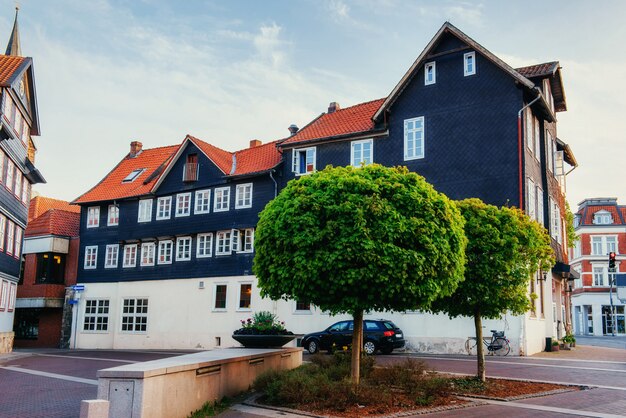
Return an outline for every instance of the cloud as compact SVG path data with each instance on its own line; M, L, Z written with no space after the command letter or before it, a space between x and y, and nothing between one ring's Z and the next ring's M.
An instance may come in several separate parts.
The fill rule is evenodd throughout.
M262 25L258 34L253 39L253 43L258 53L261 58L269 61L274 68L279 67L285 62L285 53L282 48L288 43L280 39L281 27L274 23L270 25Z
M331 14L331 18L336 21L340 21L351 20L350 13L349 15L350 10L349 6L341 0L330 0L326 5L327 9Z
M452 22L459 22L464 25L471 25L477 27L481 27L484 25L483 6L481 3L477 4L466 2L462 2L454 5L445 7L444 12Z

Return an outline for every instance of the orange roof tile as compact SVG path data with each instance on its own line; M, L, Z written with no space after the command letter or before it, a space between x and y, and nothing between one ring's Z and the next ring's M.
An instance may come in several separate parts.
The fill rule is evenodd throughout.
M28 223L24 236L29 237L49 235L53 235L75 237L79 237L80 217L80 213L57 209L50 209L32 221Z
M329 114L325 113L320 116L304 127L294 135L285 140L281 145L287 145L307 141L355 133L366 132L374 129L374 124L372 117L384 102L386 98L382 98L341 109Z
M7 86L9 81L16 71L22 64L27 58L23 57L16 56L0 55L0 85Z
M149 193L154 183L159 177L160 173L155 173L156 170L164 168L166 164L181 145L168 146L150 149L145 149L134 157L127 156L95 186L87 192L76 199L73 203L84 203L118 199L143 195ZM134 181L124 183L122 182L134 169L145 169Z
M583 220L582 225L593 225L593 218L595 213L602 210L606 211L610 213L613 219L613 224L622 224L621 219L619 215L618 210L622 209L623 212L624 208L621 208L615 205L595 205L593 206L589 206L584 219Z
M551 62L533 65L514 69L519 73L525 77L529 78L541 76L551 75L555 72L558 67L559 63L558 61Z
M189 137L213 162L220 170L226 174L230 173L232 165L232 155L230 152L223 150L197 138L189 135Z
M28 217L28 222L29 222L40 216L44 213L51 209L59 209L67 211L72 212L80 213L81 208L79 206L71 205L67 201L41 196L35 196L30 201Z
M268 143L236 152L236 167L233 175L240 175L260 172L268 170L276 166L281 160L281 155L277 148L278 141Z

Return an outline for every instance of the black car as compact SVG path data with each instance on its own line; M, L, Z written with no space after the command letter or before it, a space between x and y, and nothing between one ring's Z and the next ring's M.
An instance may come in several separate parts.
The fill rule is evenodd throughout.
M397 327L394 323L388 320L380 319L376 320L364 320L363 331L363 350L366 354L373 355L378 349L384 354L389 354L395 349L404 347L405 343L402 330ZM326 329L326 330L305 335L302 340L302 345L309 353L313 354L321 350L333 351L335 349L341 349L345 346L350 346L352 342L353 328L353 320L346 320L335 323Z

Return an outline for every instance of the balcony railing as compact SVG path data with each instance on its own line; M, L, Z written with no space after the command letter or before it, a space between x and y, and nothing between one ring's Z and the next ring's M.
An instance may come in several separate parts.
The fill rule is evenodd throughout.
M183 181L187 182L196 181L198 180L199 164L197 163L186 163L184 169L183 177Z

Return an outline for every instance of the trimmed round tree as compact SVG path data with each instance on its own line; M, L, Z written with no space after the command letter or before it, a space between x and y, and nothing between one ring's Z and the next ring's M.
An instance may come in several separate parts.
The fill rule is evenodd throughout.
M530 310L532 301L529 292L529 287L532 276L538 269L548 269L553 265L554 259L549 237L545 228L529 218L524 212L516 208L498 207L487 204L478 199L467 199L456 203L465 219L465 233L468 240L466 252L465 280L461 282L453 294L435 301L430 309L434 312L445 312L451 317L465 316L474 318L477 346L477 375L483 382L485 378L485 368L482 326L482 318L496 319L508 312L515 314L522 314Z
M311 302L320 308L333 314L343 313L352 314L354 321L352 352L352 381L358 385L364 311L427 309L434 299L452 294L463 277L466 241L463 230L463 218L453 202L437 191L420 176L402 167L390 168L377 165L363 167L331 167L289 182L277 197L269 203L261 213L255 234L255 250L254 269L262 295L275 299L292 299Z

